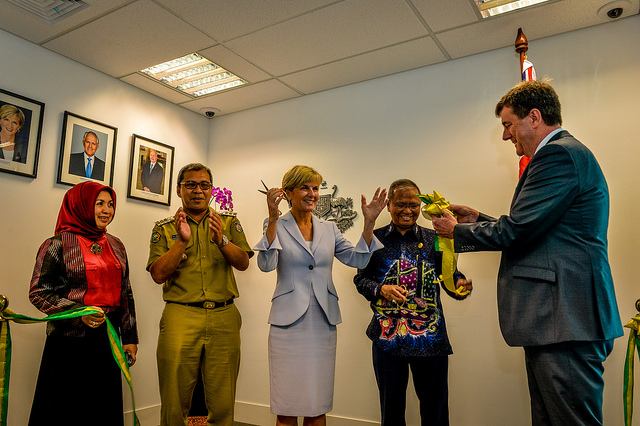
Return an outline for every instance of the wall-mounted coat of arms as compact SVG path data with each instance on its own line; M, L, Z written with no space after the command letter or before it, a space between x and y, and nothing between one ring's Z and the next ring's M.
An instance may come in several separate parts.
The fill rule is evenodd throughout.
M353 220L357 217L357 213L353 209L353 202L352 198L335 197L338 190L337 186L333 185L331 194L320 195L319 200L316 207L312 213L317 217L329 221L335 221L338 228L342 233L354 225Z

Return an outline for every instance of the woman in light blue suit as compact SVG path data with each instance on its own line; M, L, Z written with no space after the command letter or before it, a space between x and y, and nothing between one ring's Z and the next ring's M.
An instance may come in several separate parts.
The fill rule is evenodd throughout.
M277 270L277 281L270 314L269 350L271 410L277 417L276 425L297 425L297 417L304 417L304 425L326 425L326 412L332 410L337 334L336 325L341 322L337 292L332 279L333 257L350 267L363 268L367 264L373 252L383 246L373 235L375 220L387 204L386 189L377 188L370 205L362 195L362 211L364 219L363 234L355 247L343 237L335 223L316 218L312 213L319 199L319 185L324 181L318 172L307 166L295 166L284 175L281 189L272 188L267 191L269 217L265 222L265 233L262 239L254 248L258 253L258 266L263 272ZM284 198L290 203L290 211L281 217L278 206Z

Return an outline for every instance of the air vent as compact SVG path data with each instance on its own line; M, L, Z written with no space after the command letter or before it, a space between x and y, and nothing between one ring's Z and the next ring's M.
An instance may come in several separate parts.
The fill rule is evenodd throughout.
M84 9L90 5L80 0L7 0L8 2L13 4L47 22L51 24L55 24Z

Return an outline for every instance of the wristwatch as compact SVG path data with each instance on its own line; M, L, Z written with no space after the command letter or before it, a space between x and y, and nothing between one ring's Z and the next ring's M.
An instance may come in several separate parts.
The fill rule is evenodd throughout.
M218 248L222 248L226 246L229 242L229 238L228 240L227 236L223 235L221 244L216 244Z

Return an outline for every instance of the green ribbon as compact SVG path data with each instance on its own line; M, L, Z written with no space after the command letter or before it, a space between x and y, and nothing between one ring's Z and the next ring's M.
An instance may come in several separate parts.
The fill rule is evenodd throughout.
M0 295L0 364L2 375L0 378L0 390L1 394L0 409L0 426L7 426L8 399L11 357L11 338L9 324L9 320L21 324L29 324L59 320L65 320L95 313L102 313L103 311L98 308L90 306L77 308L50 315L44 318L36 318L30 317L16 313L7 308L8 302L5 296ZM139 426L140 423L135 410L135 404L131 377L119 336L111 323L105 315L109 340L111 344L111 350L114 358L125 378L130 388L133 408L133 420L134 426Z
M462 287L456 288L454 280L454 274L457 268L458 253L455 253L453 239L446 238L436 235L435 240L435 250L442 252L442 274L439 278L448 290L461 296L469 294L469 290L464 290ZM424 217L432 221L433 214L437 217L441 216L444 209L455 216L448 208L450 203L434 189L433 195L427 194L416 194L423 203L425 203L421 210Z
M632 318L630 322L625 325L625 327L630 329L629 340L627 350L627 356L625 361L624 374L623 396L624 402L624 416L625 426L632 426L633 406L634 376L634 352L637 351L640 358L640 314L639 314Z

